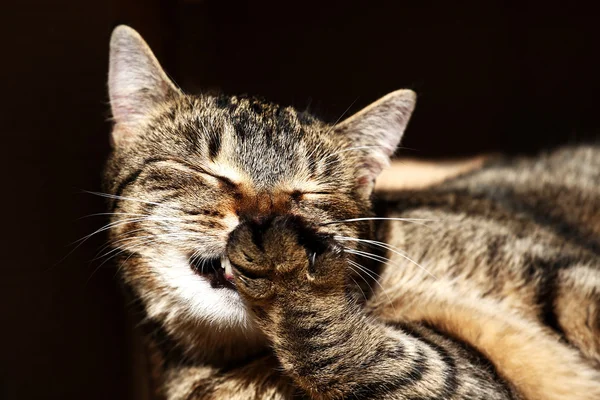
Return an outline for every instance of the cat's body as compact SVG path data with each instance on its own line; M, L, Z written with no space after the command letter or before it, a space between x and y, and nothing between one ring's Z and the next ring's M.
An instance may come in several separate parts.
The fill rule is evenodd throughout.
M107 170L107 188L112 198L113 224L110 231L116 251L120 252L123 281L143 313L158 394L171 399L387 398L402 399L600 399L600 241L600 147L572 147L534 158L498 161L432 189L375 196L375 218L370 198L374 180L396 147L415 103L412 91L396 91L341 124L331 127L308 115L249 97L184 96L170 83L139 36L127 28L118 28L113 36L109 85L116 124L113 134L115 149Z

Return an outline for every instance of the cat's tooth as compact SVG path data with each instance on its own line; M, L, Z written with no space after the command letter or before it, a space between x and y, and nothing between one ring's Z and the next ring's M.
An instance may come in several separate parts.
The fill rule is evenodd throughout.
M221 265L224 269L225 273L225 278L228 279L233 279L233 272L231 264L227 256L223 256L221 259Z

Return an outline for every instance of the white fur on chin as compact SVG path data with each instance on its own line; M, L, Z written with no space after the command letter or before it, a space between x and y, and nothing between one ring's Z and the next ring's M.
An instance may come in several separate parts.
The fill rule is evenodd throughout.
M232 329L239 330L252 330L248 312L241 298L237 292L229 288L213 288L207 279L193 272L188 263L188 258L175 251L171 251L158 258L153 257L150 266L154 273L161 278L167 289L161 297L165 301L159 301L155 299L147 304L149 317L168 316L173 313L186 313L191 319L214 325L216 330Z

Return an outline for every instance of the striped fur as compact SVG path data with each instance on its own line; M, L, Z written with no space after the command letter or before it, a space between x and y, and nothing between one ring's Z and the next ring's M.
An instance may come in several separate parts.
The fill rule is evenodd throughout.
M334 127L306 113L249 96L187 96L170 82L143 40L128 27L118 27L112 36L109 87L115 123L113 134L114 150L106 168L106 196L110 198L112 256L119 260L120 274L145 329L156 396L171 399L336 399L341 398L590 400L600 398L600 189L600 147L591 145L566 148L531 158L497 160L474 172L424 190L372 194L375 180L399 142L414 106L415 96L411 91L396 91ZM233 265L231 276L220 268L221 262Z

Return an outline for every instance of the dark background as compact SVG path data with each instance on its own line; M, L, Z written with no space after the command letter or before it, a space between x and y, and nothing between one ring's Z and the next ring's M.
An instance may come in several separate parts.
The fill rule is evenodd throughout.
M105 210L103 200L81 191L98 190L103 162L107 155L110 125L106 91L108 42L111 28L118 23L129 23L145 37L170 75L186 90L219 89L229 93L247 92L312 110L332 122L348 109L348 115L390 91L408 87L418 91L420 101L404 142L415 157L449 157L489 151L524 152L562 143L599 138L598 114L600 29L594 2L522 1L479 1L459 2L399 1L379 2L255 1L248 3L207 0L97 1L58 0L50 2L8 2L2 6L1 107L3 150L2 162L3 238L0 289L0 399L124 399L143 394L134 378L139 374L122 299L114 277L114 269L91 261L106 238L97 234L70 255L71 243L105 224L103 217L79 218Z

